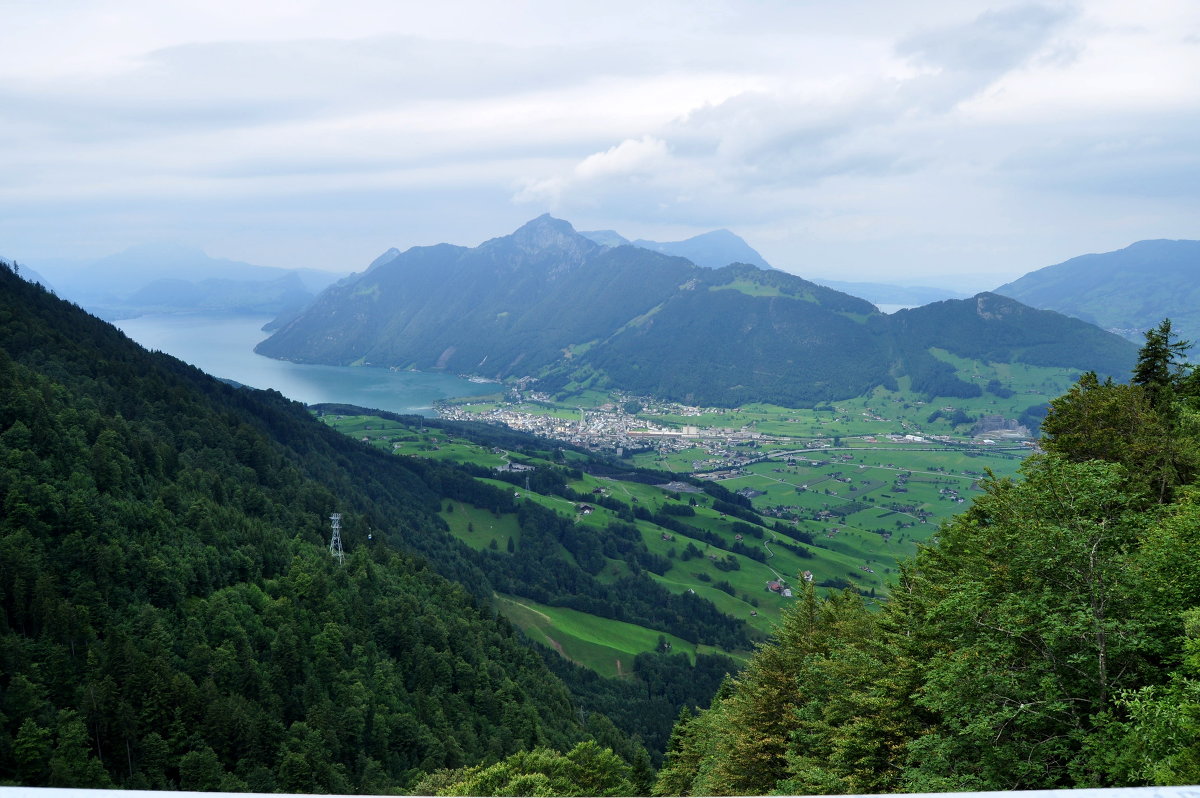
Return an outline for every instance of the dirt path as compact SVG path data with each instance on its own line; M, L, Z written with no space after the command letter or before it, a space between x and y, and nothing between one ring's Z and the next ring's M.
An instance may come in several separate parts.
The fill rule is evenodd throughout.
M558 654L566 659L571 660L565 653L561 644L553 638L546 634L546 639L548 640L552 647Z
M769 565L765 562L761 564L768 569L775 576L777 580L783 580L783 577ZM770 550L768 546L769 541L764 540L763 547L767 552L769 558L775 556L775 553Z

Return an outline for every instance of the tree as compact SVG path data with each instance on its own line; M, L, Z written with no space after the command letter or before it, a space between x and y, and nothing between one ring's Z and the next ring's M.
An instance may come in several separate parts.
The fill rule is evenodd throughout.
M180 789L191 791L217 791L221 789L222 780L225 775L224 771L213 750L207 746L202 746L185 754L179 761Z
M414 787L416 794L466 796L614 796L635 794L631 767L609 749L600 747L593 740L578 744L565 755L544 747L518 752L490 766L477 766L433 773Z
M1200 456L1194 443L1198 439L1196 414L1155 403L1153 390L1147 385L1100 382L1094 372L1088 372L1064 395L1052 401L1047 416L1042 423L1043 447L1074 462L1102 460L1123 465L1130 488L1159 503L1169 502L1175 487L1192 481L1200 465ZM1160 396L1173 390L1168 385Z
M1145 386L1153 407L1160 408L1170 405L1174 388L1183 380L1189 369L1180 359L1191 346L1190 341L1172 340L1172 325L1170 319L1164 319L1157 328L1145 332L1145 343L1139 353L1132 380L1133 384Z
M917 704L937 718L934 728L910 744L905 790L928 791L1047 788L1092 783L1099 778L1084 742L1117 693L1154 675L1155 663L1145 650L1142 584L1128 558L1149 522L1126 491L1121 467L1103 462L1072 463L1056 456L1032 458L1022 469L1024 481L990 480L970 510L943 526L936 545L921 551L905 576L927 651Z
M1114 742L1108 752L1113 761L1112 766L1120 778L1130 783L1167 784L1200 784L1200 607L1182 614L1185 656L1180 670L1172 674L1166 686L1148 686L1123 693L1118 703L1128 716L1125 721L1113 720L1108 730Z
M64 787L106 788L113 786L100 761L91 755L87 730L73 710L62 710L59 714L56 747L49 761L49 787Z
M711 708L693 719L681 718L682 723L669 748L667 760L655 789L656 794L733 795L765 794L775 791L792 772L789 758L796 750L797 718L802 709L828 703L831 689L840 689L826 680L800 678L800 672L822 673L845 647L855 647L876 636L875 619L857 594L847 591L822 600L807 583L799 600L783 614L773 642L760 648L745 670L722 687Z
M30 786L39 786L44 784L48 772L47 767L50 756L51 744L51 736L50 731L42 727L32 718L27 717L23 722L13 743L13 755L16 766L17 779L19 784Z

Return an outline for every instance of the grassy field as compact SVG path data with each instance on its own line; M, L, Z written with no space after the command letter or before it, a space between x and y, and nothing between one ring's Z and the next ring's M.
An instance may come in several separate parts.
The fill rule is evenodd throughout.
M754 490L753 505L761 512L780 511L797 516L788 527L811 534L818 550L815 563L776 547L766 565L733 554L747 565L743 573L757 572L751 581L739 570L729 579L740 595L754 596L772 573L794 581L798 571L811 570L817 582L844 577L863 589L883 591L898 559L911 555L942 519L957 513L978 490L977 481L987 469L1000 476L1014 473L1022 458L1020 453L981 450L927 451L903 444L871 444L849 437L838 447L795 455L790 464L782 458L749 465L721 483L730 490ZM400 454L475 463L493 468L504 463L508 456L468 442L451 439L441 431L419 431L373 417L326 417L327 424ZM499 547L520 533L512 519L497 519L468 505L457 505L454 512L442 512L455 536L475 548L489 547L494 536ZM619 500L654 510L671 500L656 486L585 476L570 485L584 494L599 489ZM640 456L643 465L663 468L664 460L678 472L691 472L693 464L714 465L724 462L698 447L661 458ZM720 519L705 506L712 501L702 495L698 515L687 522L733 541L732 519ZM715 579L722 573L695 562L690 570L678 565L666 578L683 589L713 589L694 575L705 572ZM650 549L665 556L687 544L678 540L674 547L661 539L665 529L641 520L637 523ZM573 503L559 497L528 494L528 498L566 515L573 513ZM599 527L617 519L610 511L601 508L578 522ZM798 412L756 405L745 412L782 414L781 424ZM777 614L768 608L759 615L759 626ZM510 490L512 486L501 480L486 479L488 483ZM737 610L742 617L757 608L748 605ZM861 506L847 515L836 514L848 506ZM819 517L822 511L834 513L833 517ZM766 541L776 533L767 530Z
M468 441L452 439L441 430L416 428L394 421L372 416L347 416L327 414L320 418L325 423L343 433L395 454L464 463L474 463L485 467L496 468L507 462L507 457Z
M693 661L696 653L724 653L710 646L698 646L677 637L633 624L601 618L571 609L544 605L522 597L497 595L497 609L531 639L555 649L567 659L590 668L604 676L619 677L628 673L636 654L658 650L661 640L669 644L671 653L686 653ZM734 652L734 658L744 662L749 652Z
M451 534L476 550L507 550L507 545L510 538L516 546L520 541L520 528L514 513L497 514L463 502L447 501L440 515L448 524Z
M694 515L671 516L699 531L695 539L641 518L634 522L649 551L670 560L670 569L651 577L673 592L692 591L761 632L769 633L792 600L767 587L777 581L795 589L807 571L822 593L848 586L883 601L901 563L937 530L938 524L969 507L985 474L1012 475L1030 450L1011 451L969 443L968 431L932 414L1001 415L1010 419L1066 390L1076 375L1062 370L961 361L939 352L965 378L1012 391L1007 397L989 391L973 399L924 401L909 394L877 390L866 396L801 410L754 403L740 408L697 411L648 402L643 416L666 426L718 427L767 437L735 444L707 442L677 451L637 453L628 464L682 474L714 472L723 488L748 496L762 522L751 524L715 511L712 498L702 493L673 494L653 485L584 474L569 485L581 494L602 495L655 515L663 506L694 503ZM498 596L497 608L532 638L605 675L618 676L637 654L658 647L660 632L510 596ZM515 456L459 439L445 432L370 417L326 416L322 420L344 433L399 455L439 459L496 468ZM519 551L520 533L515 514L496 514L462 502L448 502L440 512L454 537L476 550L507 552L510 538ZM553 510L585 528L600 529L620 519L616 512L599 506L585 516L571 500L517 488L499 479L481 479ZM578 417L578 407L621 406L628 396L591 390L553 405L540 402L505 408L566 418ZM888 434L947 435L962 443L890 441ZM624 561L608 560L596 579L607 582L629 575ZM696 652L694 645L663 634L675 652ZM568 463L586 465L587 456L567 451ZM519 456L520 462L549 467L548 461ZM495 401L473 401L472 409L495 408ZM761 560L735 550L762 553Z

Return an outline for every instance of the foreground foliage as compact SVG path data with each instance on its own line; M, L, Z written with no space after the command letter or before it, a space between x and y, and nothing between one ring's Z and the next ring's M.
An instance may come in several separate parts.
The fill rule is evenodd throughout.
M647 793L651 772L644 766L633 768L611 752L590 741L577 745L564 755L545 748L520 752L490 766L479 766L438 772L422 780L415 788L416 794L446 796L604 796L643 795Z
M1200 392L1194 370L1178 361L1183 349L1166 322L1149 334L1131 385L1103 383L1090 374L1054 404L1045 425L1047 454L1029 459L1018 480L991 479L970 510L943 526L936 539L909 563L883 612L872 612L860 596L848 592L822 601L810 591L789 612L774 641L760 649L745 672L726 684L710 710L678 720L655 794L863 793L901 791L1003 790L1197 782L1200 778L1200 493L1198 475Z

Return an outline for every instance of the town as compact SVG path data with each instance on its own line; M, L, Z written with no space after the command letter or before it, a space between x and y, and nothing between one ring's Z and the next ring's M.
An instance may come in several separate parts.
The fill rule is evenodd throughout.
M1027 430L1015 424L1007 425L1003 416L987 417L981 426L986 432L968 438L944 434L921 434L908 420L893 421L870 410L861 414L877 431L872 434L842 435L832 429L821 435L801 435L803 420L791 418L793 430L762 432L753 418L736 426L677 422L727 415L741 410L698 407L641 396L614 393L611 399L591 407L556 404L549 395L532 391L511 391L503 400L486 402L465 401L440 403L435 410L446 420L484 421L624 458L640 454L675 455L686 452L694 455L685 470L720 478L753 463L837 447L853 441L854 448L896 448L937 450L968 447L1027 449L1036 448ZM849 419L842 414L832 421L845 423ZM847 408L832 408L838 414L850 413Z

